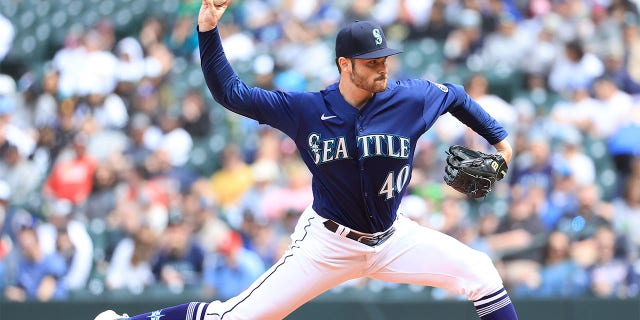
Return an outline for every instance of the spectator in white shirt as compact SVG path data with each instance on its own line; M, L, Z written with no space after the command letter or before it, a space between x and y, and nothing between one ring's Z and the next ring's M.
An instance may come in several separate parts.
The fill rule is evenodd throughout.
M588 87L592 81L604 73L604 63L595 55L586 51L583 45L580 41L576 40L565 43L564 54L554 64L550 70L549 79L549 84L552 89L558 92L565 92L571 88L580 87Z
M37 233L40 240L40 245L44 253L50 253L57 252L63 256L67 264L67 271L62 280L66 285L69 290L80 289L85 288L93 266L93 242L88 233L86 225L82 222L72 217L73 213L73 205L70 201L63 199L58 199L52 201L46 209L47 221L37 227Z
M15 30L11 22L4 16L0 13L0 62L5 58L12 46L13 40L15 36Z

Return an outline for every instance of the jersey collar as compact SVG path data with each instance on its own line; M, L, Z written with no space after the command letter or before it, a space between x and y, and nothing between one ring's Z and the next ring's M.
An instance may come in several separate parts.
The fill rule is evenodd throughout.
M355 114L364 112L364 110L368 109L372 102L380 98L385 96L395 89L397 85L394 81L389 80L387 88L384 92L377 93L374 96L363 108L359 110L351 105L344 99L339 90L338 82L332 84L326 87L324 94L325 98L331 106L335 108L340 112L347 114Z

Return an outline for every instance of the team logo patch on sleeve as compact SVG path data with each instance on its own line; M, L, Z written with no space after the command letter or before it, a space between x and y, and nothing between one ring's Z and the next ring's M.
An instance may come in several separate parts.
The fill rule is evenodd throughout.
M428 82L430 82L436 86L442 91L446 93L447 93L449 89L444 85L443 84L431 81Z

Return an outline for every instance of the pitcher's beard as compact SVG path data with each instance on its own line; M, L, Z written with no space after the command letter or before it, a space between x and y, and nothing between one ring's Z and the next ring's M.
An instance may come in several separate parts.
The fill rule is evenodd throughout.
M351 73L351 80L355 86L361 89L372 93L376 93L385 91L387 87L388 82L388 78L385 76L379 77L373 80L368 82L366 78L360 76L357 72Z
M385 77L383 78L378 80L378 79L373 82L373 87L371 91L374 93L381 92L385 91L387 87L388 83L388 79Z

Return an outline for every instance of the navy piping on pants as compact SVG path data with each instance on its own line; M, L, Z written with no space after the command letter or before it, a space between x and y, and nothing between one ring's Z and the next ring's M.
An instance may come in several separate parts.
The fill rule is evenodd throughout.
M239 304L243 302L250 297L252 293L256 290L272 275L277 271L279 267L283 265L289 257L293 256L293 252L283 258L281 262L274 268L272 272L265 277L247 296L221 315L217 313L209 313L206 315L217 315L221 319L228 313L235 309ZM298 246L297 243L303 241L306 237L308 233L307 228L311 226L311 220L316 217L310 217L307 222L307 223L304 227L304 233L301 239L298 239L294 241L290 249L299 248L299 244Z

